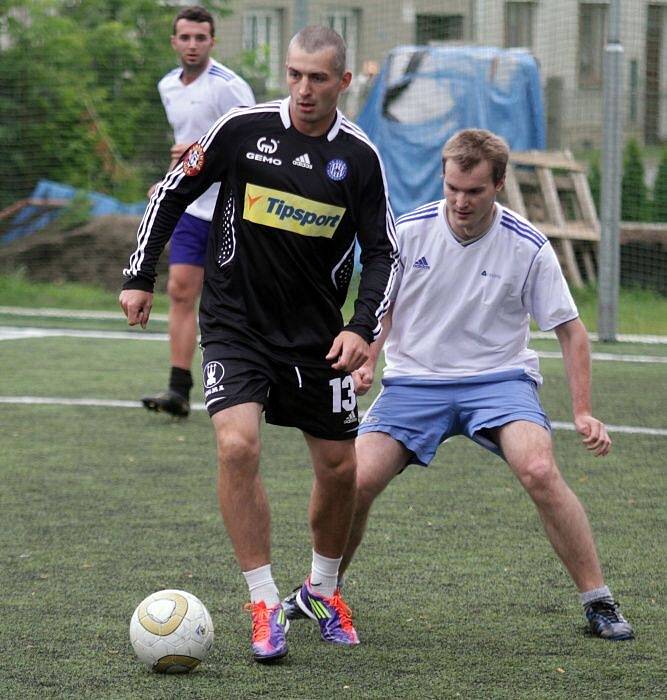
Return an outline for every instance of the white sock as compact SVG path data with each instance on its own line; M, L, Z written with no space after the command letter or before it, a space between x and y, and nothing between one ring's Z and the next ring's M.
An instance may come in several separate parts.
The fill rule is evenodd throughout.
M598 600L604 600L608 602L613 602L613 597L610 590L607 586L604 586L599 588L583 592L579 594L581 604L585 607L591 603Z
M310 578L310 585L317 594L328 598L332 597L337 586L338 570L342 557L334 559L322 556L313 550L312 561L312 566Z
M255 603L263 600L269 608L280 602L278 590L271 573L271 563L243 573L250 593L251 602Z

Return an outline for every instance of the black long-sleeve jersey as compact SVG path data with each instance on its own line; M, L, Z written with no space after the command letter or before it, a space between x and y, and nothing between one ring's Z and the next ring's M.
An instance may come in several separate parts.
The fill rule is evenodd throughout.
M355 240L360 242L362 271L353 317L345 327L371 342L379 333L397 268L397 251L393 219L380 157L364 132L338 112L331 128L321 137L307 137L291 125L288 99L230 111L218 120L204 136L188 150L177 167L158 185L138 229L138 246L129 261L124 288L153 291L156 262L185 207L216 181L222 182L209 236L200 314L202 344L221 341L249 343L279 358L321 362L343 326L341 311L354 267Z

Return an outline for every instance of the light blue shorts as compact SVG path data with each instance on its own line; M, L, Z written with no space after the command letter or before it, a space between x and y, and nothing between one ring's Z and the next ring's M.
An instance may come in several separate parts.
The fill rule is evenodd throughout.
M489 430L517 420L529 421L550 430L550 423L540 403L536 383L521 370L512 371L452 381L420 380L409 378L384 379L381 392L366 413L359 427L358 435L370 432L384 432L403 444L414 456L408 463L426 466L433 458L439 445L445 440L456 435L464 435L503 458L500 448L490 439Z

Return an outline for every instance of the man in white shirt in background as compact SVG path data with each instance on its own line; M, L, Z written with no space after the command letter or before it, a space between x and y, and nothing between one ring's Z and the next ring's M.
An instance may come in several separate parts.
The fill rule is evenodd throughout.
M443 148L444 199L420 207L397 220L400 266L393 292L393 304L383 322L383 332L371 346L370 360L353 373L357 395L370 389L378 357L384 344L386 361L381 392L363 418L357 440L357 504L350 537L339 571L339 580L361 542L372 503L394 477L411 464L427 466L444 440L461 433L504 459L533 500L551 544L576 584L593 635L616 641L634 638L633 628L621 615L603 578L590 525L580 501L564 481L554 458L549 421L540 403L537 388L542 382L536 353L528 348L530 316L542 330L554 330L562 348L576 428L585 447L599 457L609 453L611 442L603 423L591 415L591 365L588 338L550 242L530 222L495 201L504 183L509 150L503 139L483 129L468 129L455 134ZM287 618L300 617L293 594L284 600Z
M171 149L170 170L178 163L185 151L231 108L256 104L253 92L247 83L231 70L209 56L216 42L213 16L201 6L184 7L175 17L171 43L180 60L180 67L171 71L160 80L158 89L169 122L173 129L175 142ZM190 413L189 397L193 382L191 372L197 337L197 315L196 306L202 287L207 239L219 188L217 183L190 205L179 221L171 240L167 290L169 298L169 334L171 367L168 390L143 397L142 402L147 409L184 417Z

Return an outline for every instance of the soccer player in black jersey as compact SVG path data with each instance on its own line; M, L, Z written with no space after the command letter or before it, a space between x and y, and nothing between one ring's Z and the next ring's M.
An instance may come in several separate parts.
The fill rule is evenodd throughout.
M379 335L397 265L394 225L380 156L362 131L338 112L337 101L352 79L346 68L344 42L335 31L318 26L303 29L290 41L286 64L289 99L229 111L189 150L156 189L139 228L137 249L131 256L120 301L131 325L146 325L150 313L156 261L185 206L216 181L221 183L209 239L200 314L205 402L216 432L219 465L218 496L223 519L250 591L253 624L252 649L256 661L272 661L287 654L285 635L288 625L271 572L269 506L259 473L261 413L272 424L297 427L302 430L313 461L314 477L309 514L313 542L312 569L297 598L303 612L318 622L324 640L347 647L359 643L350 612L337 587L337 572L349 531L355 496L357 409L351 373L367 360L370 342ZM360 243L362 271L352 319L344 326L341 312L354 266L355 240Z

